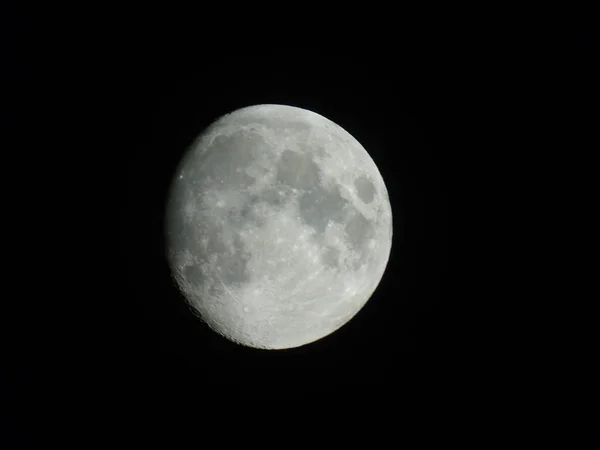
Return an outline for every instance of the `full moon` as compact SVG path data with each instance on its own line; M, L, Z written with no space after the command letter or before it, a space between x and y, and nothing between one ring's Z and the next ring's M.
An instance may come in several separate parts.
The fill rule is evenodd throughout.
M375 163L360 143L340 126L317 113L296 107L270 104L246 107L221 117L204 130L183 156L173 177L165 214L167 256L174 280L192 309L209 327L229 340L245 346L264 349L283 349L303 346L329 335L347 323L366 304L380 282L389 259L392 239L392 212L385 183Z

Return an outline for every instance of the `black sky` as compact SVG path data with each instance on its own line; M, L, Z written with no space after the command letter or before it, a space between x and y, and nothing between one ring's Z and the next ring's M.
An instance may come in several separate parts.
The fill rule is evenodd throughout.
M380 382L402 367L402 359L414 357L419 351L442 352L443 343L435 342L442 333L439 315L448 262L447 247L447 195L443 182L446 150L437 148L429 132L433 122L423 105L432 94L423 93L423 80L411 79L417 75L386 67L377 67L378 58L357 52L331 53L317 47L302 47L292 50L267 51L263 54L228 53L191 62L184 58L180 71L146 67L139 72L152 72L151 76L141 80L134 76L133 122L126 123L127 135L136 138L126 155L128 196L123 209L123 259L129 274L123 287L127 303L116 307L130 314L123 326L128 341L135 343L150 357L165 358L167 368L177 363L179 370L192 372L206 366L219 367L202 376L223 380L235 380L239 371L250 373L259 380L272 370L283 370L302 380L315 370L344 377L349 384L369 380ZM395 230L393 254L383 282L368 306L345 328L329 338L304 348L276 353L245 349L229 343L207 331L190 316L170 281L162 255L161 216L165 193L174 167L186 146L208 124L222 114L244 106L260 103L288 104L312 110L330 118L352 133L369 151L387 181L394 212ZM409 83L415 87L405 93L400 85ZM145 64L153 67L154 57Z
M591 129L592 81L598 79L597 34L589 24L541 18L521 33L484 37L483 30L457 29L442 19L391 17L366 37L344 23L334 30L314 24L301 32L298 27L245 25L256 33L223 31L223 25L207 13L195 29L190 18L146 16L51 12L38 14L10 13L3 29L4 105L2 116L16 162L7 166L11 186L28 200L6 203L12 217L30 217L13 225L34 244L35 267L9 304L16 307L3 329L10 344L8 397L34 399L60 391L85 410L88 398L108 398L113 408L175 402L185 408L186 398L200 396L211 406L213 396L262 394L264 398L353 392L345 397L415 405L426 402L451 411L446 396L488 410L505 395L534 391L540 399L567 366L581 374L591 347L577 333L588 336L586 304L574 306L575 289L560 254L568 248L547 225L567 222L577 208L563 186L588 165L594 147L585 133ZM237 108L260 103L288 104L315 111L341 125L363 144L379 168L389 191L394 221L392 257L379 287L363 310L339 332L299 349L271 352L239 347L212 333L192 316L171 281L163 254L162 219L165 196L175 165L188 145L214 119ZM19 423L24 412L9 412ZM561 269L547 268L554 257ZM559 421L553 411L544 420Z

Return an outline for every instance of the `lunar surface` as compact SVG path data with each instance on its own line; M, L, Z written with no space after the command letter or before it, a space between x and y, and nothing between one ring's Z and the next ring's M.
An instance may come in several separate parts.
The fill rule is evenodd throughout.
M390 255L392 236L392 213L384 180L369 154L355 138L337 124L314 112L286 105L256 105L237 110L218 119L203 132L184 155L174 176L165 213L166 244L168 260L176 283L194 312L215 331L238 344L261 349L280 349L298 347L323 338L344 325L366 304L382 278Z

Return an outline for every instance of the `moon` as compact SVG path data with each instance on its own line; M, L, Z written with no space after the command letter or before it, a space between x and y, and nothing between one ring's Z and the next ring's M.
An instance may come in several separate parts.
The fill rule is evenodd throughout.
M184 154L173 177L165 212L166 252L173 279L194 313L212 329L229 340L248 347L263 349L283 349L299 347L317 341L342 327L365 305L380 283L389 259L392 239L392 212L385 183L375 163L360 143L340 126L315 112L291 106L269 104L245 107L224 115L205 129Z

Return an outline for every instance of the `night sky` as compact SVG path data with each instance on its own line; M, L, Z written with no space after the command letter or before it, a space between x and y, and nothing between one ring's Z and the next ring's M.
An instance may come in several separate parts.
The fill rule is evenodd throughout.
M544 18L521 37L482 39L439 21L391 19L365 38L343 27L322 37L308 26L305 40L284 26L246 25L256 32L215 33L206 14L197 30L181 17L166 20L156 10L151 17L51 12L47 14L10 13L3 29L4 102L2 116L17 159L8 176L24 171L34 183L24 189L16 176L13 190L26 193L28 201L5 207L36 216L15 225L36 243L41 275L25 275L4 332L9 345L7 393L15 407L8 410L6 427L28 443L25 404L47 397L74 405L74 411L98 411L93 402L109 404L112 412L127 407L132 414L165 404L186 410L197 396L211 408L232 394L242 404L249 395L282 404L285 398L348 398L357 409L361 399L394 408L400 416L422 417L430 409L472 417L478 411L523 413L529 404L539 424L561 424L562 416L547 403L547 387L560 386L565 366L583 374L590 343L576 333L591 333L583 307L574 307L574 283L567 281L566 266L556 276L544 268L566 248L545 225L566 222L576 209L558 187L552 200L538 186L568 185L565 166L579 168L564 149L598 148L582 136L592 127L590 81L598 77L598 64L590 49L598 44L597 33ZM390 260L379 287L364 308L347 325L326 338L297 349L269 352L237 346L214 333L191 314L170 278L163 248L163 208L169 183L181 155L203 129L220 116L241 107L262 103L286 104L315 111L343 127L367 149L386 182L393 212L394 234ZM512 400L534 395L519 408ZM586 167L587 153L577 159ZM332 399L330 408L344 408Z
M375 56L329 54L318 47L266 53L262 55L233 53L191 62L184 59L181 70L173 72L154 67L152 57L141 72L154 74L141 82L135 82L131 115L136 117L135 124L126 124L129 133L134 126L139 127L140 140L128 152L127 198L123 211L123 258L127 275L123 289L128 317L121 325L127 341L139 349L139 357L158 365L161 371L200 371L206 379L235 382L241 371L259 382L270 372L280 370L309 383L317 371L350 383L381 382L403 368L405 358L415 358L421 349L442 353L446 344L438 340L449 328L441 318L448 266L447 244L448 204L444 168L447 149L437 148L431 135L432 118L426 107L434 93L420 94L416 74L388 73ZM162 208L170 178L181 154L203 127L219 116L240 107L260 103L288 104L317 112L339 124L356 137L370 153L386 181L394 213L394 243L388 268L380 286L366 308L346 327L326 339L299 349L276 352L263 352L234 345L208 331L190 315L169 278L162 254ZM406 83L416 87L405 93L400 86ZM311 59L310 66L302 66L298 61ZM136 105L138 99L148 106Z

